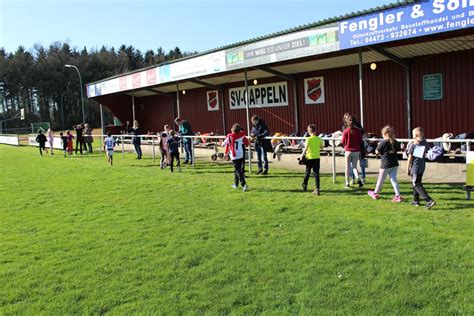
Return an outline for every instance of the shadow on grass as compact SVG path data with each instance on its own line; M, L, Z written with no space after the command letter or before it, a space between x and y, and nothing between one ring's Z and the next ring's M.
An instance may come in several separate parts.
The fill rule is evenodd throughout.
M430 211L442 210L453 211L461 210L466 209L474 210L474 204L469 202L465 204L452 204L446 205L439 203L431 210Z
M357 189L347 190L343 189L339 190L324 189L322 186L321 190L321 194L323 195L330 196L345 195L349 195L353 196L355 195L360 196L367 195L367 190L361 190ZM281 188L267 188L257 187L253 189L253 191L264 192L282 192L305 193L311 193L313 189L309 189L306 191L304 191L300 188L283 189Z
M265 175L257 174L255 172L248 175L252 176L254 179L259 178L263 179L268 178L303 178L304 176L304 174L269 174Z
M126 167L138 168L142 168L155 167L159 169L160 169L160 165L158 164L143 164L139 165L130 165Z

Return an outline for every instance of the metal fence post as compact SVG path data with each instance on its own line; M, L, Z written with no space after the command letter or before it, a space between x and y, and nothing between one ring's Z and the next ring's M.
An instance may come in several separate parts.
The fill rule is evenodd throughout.
M103 154L102 153L102 135L100 135L99 138L98 143L99 141L99 155Z
M332 167L333 179L333 183L336 183L336 164L335 147L335 141L333 138L332 143Z
M152 138L152 151L153 159L153 163L155 163L155 139L153 135Z
M192 147L192 164L194 168L195 166L195 158L196 160L195 154L194 139L191 137L190 139Z
M250 140L248 148L248 153L249 165L248 163L249 170L249 174L253 173L251 171L251 167L252 163L251 165L252 155L252 144Z
M124 138L122 134L121 138L122 148L122 158L124 158Z

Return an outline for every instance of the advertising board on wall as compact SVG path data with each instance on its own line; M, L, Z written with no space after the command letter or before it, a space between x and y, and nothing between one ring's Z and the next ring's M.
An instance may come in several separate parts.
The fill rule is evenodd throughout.
M309 56L335 51L339 50L338 33L338 28L336 23L325 27L315 28L276 37L227 50L226 51L226 67L228 70L266 64L274 62Z
M225 51L219 51L219 52L208 54L190 59L174 63L169 64L170 71L170 75L168 80L177 80L190 78L198 76L202 76L224 71L226 70L225 61Z
M339 32L340 48L345 49L422 36L465 28L474 27L474 0L437 0L425 1L417 1L412 4L354 18L339 22Z
M274 83L250 86L248 87L249 91L249 108L269 107L288 106L288 95L287 82L277 82L279 83ZM240 87L229 89L229 101L230 109L246 109L246 98L245 87Z
M7 144L12 145L19 146L19 140L18 136L0 135L0 144Z
M443 87L442 74L430 74L428 75L424 75L423 78L423 99L426 100L439 100L443 98Z
M87 94L89 98L107 94L150 86L162 83L190 78L225 71L225 52L222 51L205 55L175 63L163 65L150 69L127 75L123 77L115 78L98 83L87 85Z
M100 82L87 85L87 94L89 98L139 88L233 70L256 66L347 49L401 40L433 34L474 27L474 0L421 0L405 5L321 26L294 32L207 54L190 58Z

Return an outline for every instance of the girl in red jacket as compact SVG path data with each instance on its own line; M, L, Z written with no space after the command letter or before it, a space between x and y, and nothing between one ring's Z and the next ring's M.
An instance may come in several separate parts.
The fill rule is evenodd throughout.
M356 121L354 116L352 116L347 119L348 127L344 131L342 137L342 143L344 147L345 153L345 188L350 188L349 181L351 164L352 164L353 172L354 176L358 183L359 187L364 186L360 178L357 166L359 159L361 147L362 139L362 134L360 129L354 126L355 121Z

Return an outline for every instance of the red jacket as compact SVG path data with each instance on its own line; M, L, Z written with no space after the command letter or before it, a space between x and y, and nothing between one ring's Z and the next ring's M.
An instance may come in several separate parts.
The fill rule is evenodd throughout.
M351 128L349 127L344 130L342 137L342 143L344 147L344 150L348 152L358 152L361 150L362 136L361 130L359 128L353 127Z
M248 140L245 136L245 132L241 131L237 134L233 133L228 134L223 144L226 148L225 153L230 155L230 157L232 160L236 159L240 159L244 157L244 147L249 145L249 141Z

